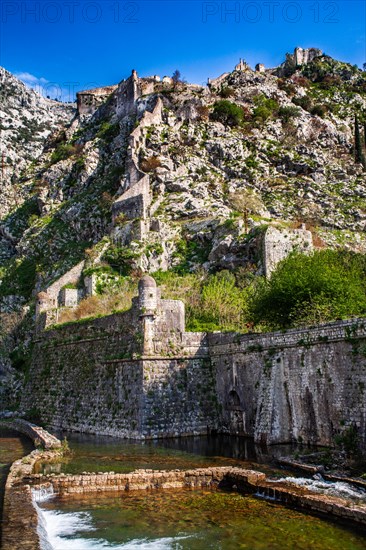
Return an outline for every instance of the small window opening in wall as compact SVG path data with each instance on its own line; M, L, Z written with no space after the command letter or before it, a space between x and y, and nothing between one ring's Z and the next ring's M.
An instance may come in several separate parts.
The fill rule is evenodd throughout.
M153 296L153 294L151 292L149 296L151 299Z

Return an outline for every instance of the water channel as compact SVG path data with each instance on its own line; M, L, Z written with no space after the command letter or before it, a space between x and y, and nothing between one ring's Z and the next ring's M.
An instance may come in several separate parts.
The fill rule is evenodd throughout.
M134 492L116 496L115 494L58 497L54 496L38 504L44 533L43 550L129 550L133 549L148 550L235 550L239 549L260 550L357 550L366 548L366 539L363 531L286 508L277 503L221 490L186 490L181 489L150 492ZM138 468L167 469L236 465L264 471L273 478L280 478L291 474L271 467L267 456L248 439L231 437L197 437L156 441L139 442L87 435L67 435L73 453L62 463L38 465L38 471L74 473L89 472L129 472ZM289 448L272 448L270 453L285 454ZM17 458L24 452L19 442ZM0 445L8 445L3 438Z

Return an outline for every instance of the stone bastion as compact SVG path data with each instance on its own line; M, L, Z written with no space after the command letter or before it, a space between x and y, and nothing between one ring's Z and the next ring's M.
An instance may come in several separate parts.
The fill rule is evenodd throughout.
M336 437L350 430L357 431L360 443L365 447L366 419L366 320L358 319L336 322L310 328L262 334L216 333L186 333L184 304L178 301L162 299L153 277L145 276L140 282L138 295L129 311L92 320L51 328L36 335L31 367L21 406L24 411L36 408L43 421L51 428L135 438L154 438L191 435L218 432L251 436L257 442L267 444L298 442L332 446Z

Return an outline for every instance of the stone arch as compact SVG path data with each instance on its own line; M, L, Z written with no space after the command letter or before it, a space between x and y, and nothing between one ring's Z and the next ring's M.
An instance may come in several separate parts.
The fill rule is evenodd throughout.
M240 398L238 394L235 390L231 390L228 395L227 402L228 405L228 409L233 410L242 410L241 407L241 403Z

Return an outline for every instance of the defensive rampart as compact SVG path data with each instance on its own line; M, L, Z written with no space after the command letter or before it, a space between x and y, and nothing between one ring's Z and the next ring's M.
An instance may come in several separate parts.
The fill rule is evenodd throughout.
M148 438L200 434L216 431L253 436L257 442L270 444L296 441L333 446L336 437L345 436L350 430L357 434L361 443L365 445L366 422L366 325L364 320L341 321L313 328L266 334L186 333L183 302L162 299L152 277L145 277L140 283L139 294L129 312L46 331L35 342L32 366L22 405L25 411L36 407L39 415L54 428L138 438Z

